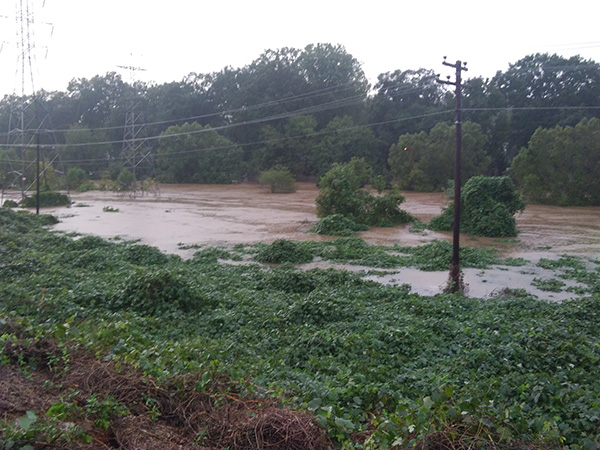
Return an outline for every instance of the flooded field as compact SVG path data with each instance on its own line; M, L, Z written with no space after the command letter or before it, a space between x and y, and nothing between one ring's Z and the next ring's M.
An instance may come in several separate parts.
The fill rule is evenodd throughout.
M56 214L61 222L53 227L57 230L102 236L106 238L139 239L164 251L190 257L194 250L181 250L180 245L232 245L238 243L271 242L280 238L295 240L315 240L332 239L306 232L317 222L315 200L318 191L314 183L300 183L295 194L272 194L256 184L223 185L162 185L157 193L134 198L110 192L93 191L72 194L73 206L69 208L49 208L43 212ZM530 286L532 278L552 275L534 265L541 258L557 258L563 254L577 255L592 259L600 258L600 207L568 208L538 205L529 205L524 212L516 216L519 234L516 238L504 239L479 238L461 235L461 245L495 248L505 256L521 257L531 261L531 265L509 269L465 270L465 280L469 286L469 296L484 297L504 287L523 288L541 298L560 300L574 296L570 292L548 293ZM437 239L451 240L451 233L430 232L410 233L410 224L391 228L374 228L360 235L368 243L384 245L419 245ZM439 292L447 277L445 272L420 272L413 269L403 269L394 274L375 278L388 283L409 283L415 292L431 295ZM442 193L407 193L403 208L426 223L441 212L445 199Z

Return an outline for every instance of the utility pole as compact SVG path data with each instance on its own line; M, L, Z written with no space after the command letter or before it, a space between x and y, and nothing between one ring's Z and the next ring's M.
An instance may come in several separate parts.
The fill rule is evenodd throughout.
M461 114L461 102L462 92L461 75L462 71L467 71L466 62L462 62L458 59L455 64L448 63L445 56L442 65L454 68L456 73L454 82L450 81L450 76L447 76L447 80L436 80L440 83L455 86L455 115L456 137L456 144L454 174L454 207L453 230L453 248L452 261L450 271L450 292L455 293L464 290L464 284L461 276L459 252L460 224L460 218L461 176L461 145L462 137Z
M38 131L36 134L36 139L37 143L36 148L37 148L36 155L36 214L39 215L40 205L40 136Z

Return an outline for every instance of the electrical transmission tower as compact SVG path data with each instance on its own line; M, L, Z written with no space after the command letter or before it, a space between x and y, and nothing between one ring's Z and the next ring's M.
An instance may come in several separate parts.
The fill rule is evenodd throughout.
M137 86L135 80L135 72L146 70L138 67L128 66L117 66L130 71L130 85L126 99L126 113L124 131L122 152L123 166L133 174L133 182L130 191L130 195L134 197L138 196L138 189L142 196L146 191L144 186L144 182L148 175L154 173L154 161L151 150L146 144L144 129L144 125L140 124L142 115L140 111L140 98ZM152 186L156 189L156 184Z
M36 28L35 8L33 0L17 0L15 4L16 50L16 79L13 94L11 98L7 138L6 143L15 160L20 161L20 165L14 163L9 158L8 177L10 186L20 186L22 198L26 196L28 191L36 185L37 197L37 209L39 213L39 200L40 176L46 178L47 172L52 166L55 160L59 158L59 154L50 155L50 161L43 161L39 146L53 147L56 142L52 130L50 117L40 101L35 88L35 69L37 57L35 32ZM41 23L45 25L53 25L48 23Z

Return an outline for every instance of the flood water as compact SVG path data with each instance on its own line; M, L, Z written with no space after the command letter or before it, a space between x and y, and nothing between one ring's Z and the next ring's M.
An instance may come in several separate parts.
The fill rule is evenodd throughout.
M190 257L194 250L182 250L179 245L232 245L238 243L271 242L280 238L292 240L317 240L332 239L306 232L317 221L315 201L318 191L314 183L299 183L295 194L273 194L256 184L220 185L162 185L156 193L133 197L112 192L93 191L72 194L73 206L69 208L47 208L43 212L56 214L61 221L53 228L62 231L97 235L106 238L139 239L164 251ZM461 245L495 248L504 256L521 257L531 261L531 265L503 270L465 270L465 279L472 297L485 297L505 287L523 288L543 299L560 300L572 297L570 292L552 293L540 291L531 286L532 277L553 277L551 272L535 267L535 263L541 258L557 258L564 253L592 258L600 258L600 207L561 207L537 205L528 205L524 212L516 215L519 234L516 238L504 239L479 238L461 234ZM360 235L368 243L384 245L419 245L437 239L452 240L451 233L432 232L410 233L410 224L391 228L374 228ZM422 272L412 269L402 269L395 274L377 278L383 282L411 285L414 292L429 295L438 293L447 280L447 272ZM401 207L425 223L440 213L446 198L442 193L421 193L405 192L406 201ZM119 210L111 212L105 209Z

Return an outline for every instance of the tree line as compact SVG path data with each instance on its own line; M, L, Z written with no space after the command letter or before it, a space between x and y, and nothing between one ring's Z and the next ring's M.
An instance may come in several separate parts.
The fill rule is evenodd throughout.
M47 179L59 179L70 170L78 169L81 178L116 180L123 171L132 169L124 134L126 121L135 116L135 146L143 145L139 159L153 164L133 165L139 179L152 177L164 182L193 183L225 183L257 179L260 173L276 165L287 167L296 179L318 179L335 164L362 157L378 174L403 188L427 191L443 189L452 172L453 94L437 81L437 74L432 69L400 70L380 74L372 87L368 82L359 62L340 45L314 44L301 49L287 48L266 51L242 68L225 67L221 71L207 74L191 73L180 81L160 84L127 83L116 73L72 80L63 92L39 92L29 99L6 95L0 102L0 178L3 188L10 186L19 177L33 180L35 169L34 126L24 134L15 122L15 111L31 117L21 123L38 123L36 138L42 142L43 153L42 171ZM600 115L600 64L577 56L569 58L548 54L535 54L524 57L490 79L477 77L466 80L463 100L465 171L467 176L514 173L519 187L531 186L534 201L572 203L569 197L544 192L546 180L557 181L535 162L563 132L569 134L562 148L552 148L558 161L568 159L583 146L573 141L584 135L570 130L592 126ZM593 138L589 138L585 154L568 167L577 186L599 179L598 147ZM599 202L597 193L577 203ZM530 145L547 146L537 151ZM539 136L547 130L553 137ZM22 146L19 136L30 144Z

